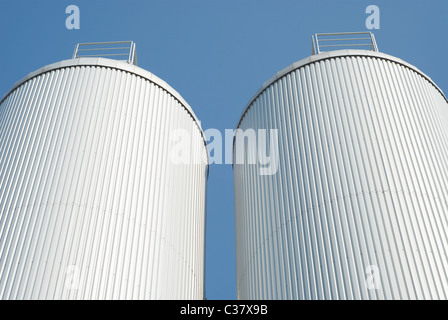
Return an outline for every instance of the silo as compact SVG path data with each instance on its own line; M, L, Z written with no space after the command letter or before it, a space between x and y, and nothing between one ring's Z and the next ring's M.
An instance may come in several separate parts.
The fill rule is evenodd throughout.
M414 66L402 60L378 51L372 34L368 33L370 48L343 48L339 50L320 52L324 45L336 46L340 38L354 42L367 35L362 34L318 34L314 40L314 54L287 67L264 84L247 105L238 124L234 140L234 165L237 283L237 298L242 299L448 299L448 106L446 97L430 78ZM270 163L260 156L270 154ZM263 172L268 166L275 168L268 173Z
M73 58L52 64L33 72L17 83L0 103L0 298L5 299L204 299L204 256L206 183L208 172L206 145L200 123L189 105L173 88L153 74L135 65L135 43L89 43L77 47ZM83 47L85 55L93 48L98 49L127 46L130 54L127 61L80 55Z

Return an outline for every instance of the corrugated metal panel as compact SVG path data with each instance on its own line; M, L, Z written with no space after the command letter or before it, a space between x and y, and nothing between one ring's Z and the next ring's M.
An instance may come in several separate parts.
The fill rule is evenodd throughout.
M236 220L237 280L238 299L448 299L448 104L441 92L425 75L387 55L355 50L313 56L304 63L286 69L265 85L247 107L239 124L240 129L278 129L279 169L275 175L259 175L260 164L234 164Z
M0 298L8 299L202 299L204 294L204 256L206 165L202 160L207 154L202 131L189 107L178 99L178 94L156 77L139 68L117 61L81 58L62 62L33 73L15 87L0 104ZM174 164L170 159L170 133L178 128L186 131L191 138L186 147L191 151L192 164Z

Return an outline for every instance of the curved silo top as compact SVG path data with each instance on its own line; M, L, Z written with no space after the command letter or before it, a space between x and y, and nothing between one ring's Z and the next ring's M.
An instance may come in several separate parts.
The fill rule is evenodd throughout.
M387 54L371 50L347 49L337 50L318 53L298 61L290 65L277 73L263 84L259 90L251 98L243 111L236 127L237 129L239 127L246 113L250 108L254 102L266 89L283 77L296 70L317 62L329 59L341 58L350 56L351 57L365 57L376 58L393 62L410 69L416 72L431 83L440 93L448 103L448 100L441 89L436 85L432 79L416 67L401 59Z
M155 84L167 92L177 100L183 106L194 121L198 128L204 141L204 145L206 146L206 140L200 122L190 106L179 93L163 80L152 73L136 65L136 53L129 54L130 59L124 60L117 60L96 56L81 56L77 53L80 45L89 45L87 44L78 44L75 48L75 52L72 59L63 60L43 67L29 74L15 83L11 89L4 95L0 101L0 104L17 88L28 80L45 73L64 68L67 68L79 66L92 66L105 67L130 73L145 79ZM135 51L135 45L132 49Z

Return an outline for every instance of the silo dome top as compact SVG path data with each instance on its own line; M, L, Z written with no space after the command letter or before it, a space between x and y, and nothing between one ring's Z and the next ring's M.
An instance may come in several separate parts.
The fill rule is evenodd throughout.
M283 77L296 70L323 60L347 57L367 57L380 59L390 61L401 65L414 71L430 82L448 102L448 100L441 89L436 85L432 79L416 67L405 61L399 58L374 50L346 49L338 50L322 52L314 54L308 57L295 62L277 73L268 80L264 82L260 89L254 94L245 107L236 128L238 128L247 111L258 97L269 87Z
M198 127L204 140L204 144L206 145L206 140L200 122L190 106L179 93L163 80L150 72L132 63L125 61L111 59L98 57L79 57L71 59L64 60L45 66L29 74L14 84L10 91L4 95L0 102L3 102L11 92L24 83L29 80L44 73L50 72L58 69L83 66L103 67L115 69L131 73L150 81L165 90L177 100L186 110L190 115Z

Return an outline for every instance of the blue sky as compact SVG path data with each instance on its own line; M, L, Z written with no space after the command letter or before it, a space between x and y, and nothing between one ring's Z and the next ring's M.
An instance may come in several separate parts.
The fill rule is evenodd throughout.
M88 1L64 0L0 0L0 96L5 95L14 83L31 72L47 64L71 58L75 43L82 42L132 40L136 42L139 66L153 73L167 82L185 98L201 121L203 129L216 128L224 134L224 129L234 129L246 104L265 81L290 64L311 54L311 34L323 32L368 31L365 25L367 5L375 4L380 8L380 29L374 32L380 51L400 58L414 65L434 80L444 93L448 95L448 45L446 34L448 30L448 0L379 0L315 0L311 1L287 0L268 1L262 0L146 0L92 0ZM206 251L206 299L236 299L233 174L231 165L211 165L208 185ZM67 30L65 8L72 4L79 6L81 23L79 30Z

